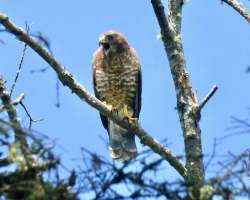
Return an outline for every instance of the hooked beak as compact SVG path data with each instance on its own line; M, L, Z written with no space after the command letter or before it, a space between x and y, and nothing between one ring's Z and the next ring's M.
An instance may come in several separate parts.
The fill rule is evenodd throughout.
M102 46L104 50L104 53L107 55L110 49L110 45L108 41L107 42L104 36L101 36L99 39L99 46Z
M106 42L107 43L104 35L102 35L101 37L100 35L99 42L99 46L103 46Z

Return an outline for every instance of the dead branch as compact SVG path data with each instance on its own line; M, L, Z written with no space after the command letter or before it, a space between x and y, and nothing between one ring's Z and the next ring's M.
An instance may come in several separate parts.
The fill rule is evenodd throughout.
M11 102L10 95L9 91L7 89L4 84L5 82L2 76L0 76L0 97L5 108L8 114L8 116L12 125L13 131L14 129L15 137L16 141L20 141L26 148L28 145L25 136L26 133L24 132L18 119L16 110Z
M235 10L250 23L250 14L243 5L244 4L240 3L236 0L220 0L223 2L227 3L229 5Z
M20 40L24 42L40 55L55 71L57 73L58 77L62 84L68 87L81 99L87 102L88 104L96 109L104 115L108 117L122 127L125 128L134 133L139 137L142 143L150 147L156 153L160 155L170 163L170 165L176 169L182 177L186 177L186 169L177 157L167 148L161 144L137 124L131 124L114 113L110 111L110 109L102 102L89 93L73 76L70 72L66 70L64 66L59 63L53 56L34 39L30 36L24 31L13 23L9 19L5 14L0 13L0 22L8 31L14 35Z
M20 94L20 96L16 98L16 99L11 101L11 104L14 106L18 105L18 103L19 105L21 101L22 103L22 99L23 100L25 96L24 97L24 93ZM0 113L4 111L5 110L5 106L4 105L0 105Z
M162 39L169 62L173 80L175 86L177 102L177 108L181 124L184 137L185 150L186 154L186 164L187 174L186 183L193 188L193 196L198 197L200 189L204 184L204 169L202 155L201 139L200 134L201 131L198 123L200 114L198 109L199 105L196 95L193 92L190 82L186 66L182 44L180 31L181 27L181 20L183 0L169 0L169 18L165 14L164 7L161 0L151 0L152 5L160 27Z
M18 67L15 78L14 77L14 81L11 87L10 94L11 97L15 86L17 82L18 77L19 77L22 66L24 59L27 48L27 44L25 43L24 42L24 47L22 53L22 54ZM26 30L27 34L29 34L28 31L29 33L29 28L27 24L26 25Z
M211 98L215 93L217 91L218 87L217 85L214 85L208 93L203 99L200 103L199 105L199 109L201 110Z

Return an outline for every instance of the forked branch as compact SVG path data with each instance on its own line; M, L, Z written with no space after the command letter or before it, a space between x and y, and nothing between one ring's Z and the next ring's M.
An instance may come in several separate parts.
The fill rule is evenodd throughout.
M203 107L213 94L215 90L205 98L201 105L199 104L198 99L192 88L190 78L187 70L182 43L181 32L181 26L182 12L183 0L169 0L168 9L168 15L167 17L161 0L151 0L152 5L158 22L160 27L162 39L168 59L171 72L174 83L176 93L177 105L177 109L179 116L184 139L186 163L187 175L185 182L190 188L190 195L197 198L200 196L200 189L204 186L205 178L201 140L201 130L199 126L200 110Z

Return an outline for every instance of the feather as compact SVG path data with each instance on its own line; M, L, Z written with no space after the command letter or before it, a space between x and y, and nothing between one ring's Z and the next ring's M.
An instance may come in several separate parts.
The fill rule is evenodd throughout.
M113 122L114 121L109 120L109 149L110 155L113 159L118 160L122 162L125 162L130 160L136 157L137 153L137 150L135 142L135 138L133 133L129 133L127 130L122 128Z

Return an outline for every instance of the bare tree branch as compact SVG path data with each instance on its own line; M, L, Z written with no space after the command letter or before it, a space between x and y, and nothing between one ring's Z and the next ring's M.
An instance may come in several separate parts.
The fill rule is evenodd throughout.
M217 141L214 141L212 156L208 159L206 167L204 168L201 144L201 131L199 127L200 113L202 109L215 93L218 87L214 86L203 99L199 102L196 93L193 91L187 69L183 51L180 30L181 32L181 24L183 0L168 0L168 14L167 18L161 0L151 0L156 15L161 28L161 33L165 48L168 57L176 91L178 112L184 136L186 159L186 167L183 166L178 157L172 154L164 145L153 138L137 124L131 124L110 111L106 105L88 93L84 87L55 59L49 49L46 50L41 44L31 36L11 22L7 17L0 13L0 24L3 24L9 32L13 34L20 40L35 50L56 72L61 82L72 90L77 96L124 128L134 132L141 140L141 142L149 146L154 152L158 153L161 157L157 159L148 159L150 150L141 152L137 159L121 165L108 161L102 157L83 148L83 160L85 167L78 172L73 169L69 178L65 183L58 177L55 190L60 197L54 199L77 199L75 198L65 198L61 197L61 193L67 189L72 188L75 184L77 178L80 182L76 194L92 194L93 199L101 199L105 200L120 199L150 199L161 198L180 200L209 200L216 196L226 200L230 200L239 197L250 197L249 176L250 178L250 150L248 149L239 155L230 154L230 159L218 162L220 167L215 176L213 176L206 181L204 177L206 168L211 164L213 159L217 157L216 151ZM33 120L28 111L22 102L24 95L22 94L15 100L10 100L10 94L5 86L5 82L0 77L0 99L4 102L0 106L0 111L7 111L10 120L9 124L13 129L16 137L20 132L25 134L17 117L16 111L14 105L21 104L32 122ZM169 182L169 180L158 180L154 175L153 179L151 174L156 173L165 168L163 160L167 160L184 178L184 180ZM27 187L27 183L23 179L28 173L18 176L18 173L9 173L7 177L14 178L20 183L23 191L27 190L31 193L36 193L33 187ZM7 184L7 188L2 186L2 176L5 180L5 175L0 174L0 199L1 197L1 192L15 194L16 188L11 184ZM51 163L51 167L46 165L39 165L38 167L30 168L32 172L38 170L40 179L43 177L39 171L43 171L55 166L59 163L53 158L55 162ZM233 118L238 127L248 128L250 126L247 120ZM9 160L1 157L0 151L0 167L10 165ZM0 138L0 148L3 144L7 146L11 145L8 140ZM120 193L120 184L126 188L128 192ZM40 152L44 149L43 145L34 151ZM138 166L133 170L129 169L131 165ZM237 2L234 0L221 0L225 2ZM33 179L36 178L37 173L31 173ZM49 196L54 196L50 193L44 192ZM0 130L2 120L0 118ZM17 197L13 199L24 199ZM24 137L27 139L27 133ZM58 190L61 186L62 190Z
M24 110L29 119L29 130L31 130L32 124L33 123L39 122L44 120L42 119L34 120L28 110L23 102L21 100L20 104Z
M182 200L181 196L184 196L186 190L184 189L185 185L183 181L178 181L171 183L167 180L158 181L155 176L153 177L148 174L153 173L157 174L164 169L162 165L164 160L163 158L152 159L148 159L152 153L149 149L146 150L139 153L137 160L132 160L125 164L121 166L117 165L106 160L99 155L94 154L85 149L81 149L83 154L82 158L85 165L83 169L80 169L80 181L84 184L78 188L80 191L87 194L92 193L93 199L100 199L104 200L117 199L146 199L164 198L169 199ZM120 184L127 186L128 193L123 194L121 193L114 187ZM95 159L98 158L98 168L95 167L96 163L93 164L93 159ZM133 170L128 170L132 165L138 166ZM129 185L133 185L135 187L128 189Z
M20 93L20 96L16 98L16 99L11 101L11 104L14 106L18 105L20 102L21 104L21 102L24 98L25 97L23 92L21 95ZM0 113L5 110L5 106L3 104L1 105L0 106Z
M200 111L206 104L215 93L217 91L218 87L217 85L214 85L207 95L206 95L200 103L199 107Z
M231 116L232 122L231 122L232 124L233 125L225 129L228 131L233 131L225 135L218 139L223 140L224 140L234 136L238 136L243 135L250 134L250 124L249 119L243 119L233 116Z
M186 66L183 50L180 32L179 33L180 27L183 1L177 0L170 0L169 7L170 18L165 15L164 7L162 4L161 0L151 0L152 5L159 24L160 26L162 38L166 53L167 54L174 83L176 92L177 102L177 108L183 132L186 156L186 164L187 174L186 183L192 188L193 192L193 196L199 197L199 193L200 189L204 184L204 168L202 156L201 138L200 134L201 132L198 121L199 121L199 104L196 95L193 91L190 82Z
M227 158L222 163L218 163L218 167L213 166L213 174L206 182L203 188L201 197L194 196L190 198L189 194L188 187L183 180L169 181L168 177L161 175L161 180L158 180L157 176L162 172L164 172L165 166L162 158L152 159L151 156L152 152L147 149L139 153L137 160L133 160L121 166L107 160L103 157L83 148L82 151L82 159L85 164L75 173L79 174L79 179L82 184L78 188L81 194L87 194L93 198L90 199L100 199L104 200L117 199L129 200L134 199L156 199L161 198L173 200L210 200L216 198L227 200L237 199L241 197L249 197L250 195L249 179L250 159L250 151L247 150L238 155L229 156L227 155L223 158ZM124 193L119 193L119 189L118 185L126 187L133 186ZM216 155L216 140L211 158L215 159L219 155ZM130 169L130 166L137 166L136 168ZM155 176L151 177L153 173Z
M13 129L14 133L15 141L17 145L18 143L20 147L20 151L22 152L23 157L25 161L25 165L27 165L27 167L31 167L31 164L33 161L34 160L28 147L28 142L26 138L26 132L23 130L20 122L17 115L17 112L14 106L11 102L10 93L5 86L5 81L4 81L2 76L0 74L0 97L8 115L9 119L9 120L11 123L11 128Z
M217 141L215 137L213 144L213 147L212 152L205 166L205 171L206 171L214 158L215 158L216 154L217 146Z
M18 119L16 110L11 102L10 95L9 91L7 89L4 84L5 83L1 75L0 76L0 97L5 108L7 112L15 134L15 140L18 141L19 141L26 147L28 146L27 142L25 138L25 133L22 128L19 120Z
M205 182L205 176L203 160L203 156L201 142L201 130L199 126L200 115L201 109L213 95L217 89L215 85L212 90L204 99L201 103L198 100L197 95L193 91L187 69L183 49L181 35L181 24L183 0L169 0L168 9L168 18L166 15L161 0L151 0L152 5L161 30L161 34L166 53L167 54L174 83L176 92L177 104L177 108L182 128L184 139L186 162L187 175L186 182L190 189L191 196L198 198L202 194L200 192Z
M168 3L168 18L175 24L175 28L178 33L182 32L181 31L181 27L182 13L182 7L184 3L184 0L169 0Z
M250 14L243 5L244 4L240 3L236 0L220 0L223 2L227 3L229 5L235 10L250 23Z
M8 31L16 36L20 40L24 42L28 45L35 51L54 69L57 74L59 79L62 83L64 85L68 87L81 99L85 101L90 105L122 127L125 128L134 133L139 137L142 143L148 146L156 153L160 155L169 162L169 164L177 170L181 176L186 177L186 170L182 163L179 161L178 157L173 154L170 150L161 144L155 139L149 135L146 131L137 124L131 123L123 119L114 113L102 102L87 92L87 90L66 70L64 66L63 66L45 49L34 39L30 36L24 31L13 23L9 19L5 14L0 13L0 22Z
M22 54L22 56L20 62L18 66L18 70L17 70L15 78L10 91L10 97L12 95L14 88L17 82L17 80L20 74L21 69L25 54L27 48L27 44L25 44L24 47Z
M24 93L22 93L18 96L20 97L18 97L10 103L12 103L12 105L16 106L17 105L21 102L22 102L25 96Z
M19 77L22 66L24 59L27 47L27 45L28 44L24 43L24 47L23 49L21 58L18 66L18 70L17 70L15 78L13 83L11 87L10 94L11 97L15 86L17 82L18 77ZM26 31L28 35L29 32L29 28L26 22Z
M10 199L14 200L27 199L49 199L52 197L56 200L62 199L73 200L78 200L77 193L71 190L75 183L73 181L69 182L69 179L61 179L56 183L50 175L57 172L56 168L60 163L59 158L51 151L53 147L51 143L46 145L44 142L47 138L30 131L26 132L26 129L18 125L22 132L26 134L24 136L28 143L26 147L20 145L20 141L13 141L12 136L13 134L11 129L0 130L0 199ZM1 129L3 124L15 130L13 122L10 120L7 121L0 119L0 127ZM14 130L14 135L17 134ZM9 93L8 91L3 93ZM12 103L15 100L11 100Z
M229 159L225 161L221 162L218 163L220 168L217 173L217 176L215 176L209 179L208 182L210 184L214 187L214 193L222 197L226 200L237 199L237 197L250 197L249 175L249 169L247 169L247 166L250 166L250 153L249 149L247 149L240 154L238 155L231 155Z

